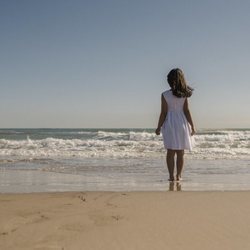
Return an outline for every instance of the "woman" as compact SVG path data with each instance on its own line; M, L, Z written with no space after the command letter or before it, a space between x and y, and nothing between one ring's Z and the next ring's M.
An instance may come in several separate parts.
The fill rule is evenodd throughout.
M177 170L176 177L176 181L180 181L184 162L184 149L192 150L192 140L191 136L195 135L195 128L193 123L192 118L188 105L188 99L192 94L193 89L189 87L186 83L183 72L177 68L171 70L167 76L167 80L171 89L166 91L162 93L161 100L161 113L159 119L158 126L155 132L158 136L162 130L164 145L167 150L167 163L169 174L169 181L174 181L175 154L177 157L176 164Z

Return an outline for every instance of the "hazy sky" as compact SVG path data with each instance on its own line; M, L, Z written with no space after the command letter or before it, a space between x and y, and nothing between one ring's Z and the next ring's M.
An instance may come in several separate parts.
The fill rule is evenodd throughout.
M249 77L250 65L250 0L236 0L175 0L66 0L0 0L0 127L79 127L156 127L160 110L160 95L168 87L165 76L174 67L182 68L190 85L196 90L189 102L197 128L250 127L250 81Z

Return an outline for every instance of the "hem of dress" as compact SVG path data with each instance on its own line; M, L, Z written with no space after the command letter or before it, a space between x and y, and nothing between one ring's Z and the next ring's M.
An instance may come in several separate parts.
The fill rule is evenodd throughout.
M171 148L163 147L167 150L185 150L192 151L192 148Z

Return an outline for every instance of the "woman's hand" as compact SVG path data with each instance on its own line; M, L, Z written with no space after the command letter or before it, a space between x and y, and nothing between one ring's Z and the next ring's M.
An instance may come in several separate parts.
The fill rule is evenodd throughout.
M162 128L157 128L155 131L156 136L157 135L160 135L161 129Z
M195 128L193 127L192 126L191 135L192 137L196 132Z

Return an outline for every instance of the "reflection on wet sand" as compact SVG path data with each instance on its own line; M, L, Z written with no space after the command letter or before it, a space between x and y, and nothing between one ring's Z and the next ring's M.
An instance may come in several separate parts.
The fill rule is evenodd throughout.
M179 182L175 182L171 181L170 183L169 181L169 191L182 191L181 187L181 183Z

